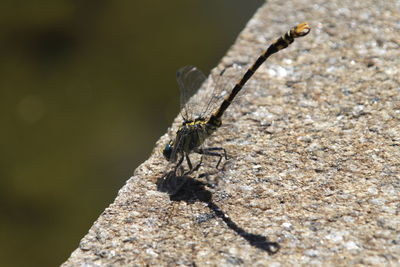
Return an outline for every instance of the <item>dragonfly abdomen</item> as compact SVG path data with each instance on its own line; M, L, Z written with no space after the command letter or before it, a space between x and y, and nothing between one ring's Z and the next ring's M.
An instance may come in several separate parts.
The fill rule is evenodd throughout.
M253 64L246 72L243 76L236 84L229 95L225 98L221 105L211 116L209 121L213 120L214 121L219 120L230 105L237 94L243 87L247 82L253 75L261 65L263 63L273 54L287 47L294 42L294 39L307 35L311 29L307 23L302 23L292 28L268 47L263 54L261 54L258 58Z

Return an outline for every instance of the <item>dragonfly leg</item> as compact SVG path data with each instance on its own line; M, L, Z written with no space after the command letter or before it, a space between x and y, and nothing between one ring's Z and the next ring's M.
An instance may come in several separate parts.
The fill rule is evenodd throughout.
M181 165L183 162L184 158L183 154L182 156L179 160L174 169L174 174L176 175L177 170Z
M186 172L185 171L184 176L189 175L194 172L198 170L200 167L202 163L203 157L201 157L200 161L194 168L190 169Z
M193 169L193 166L191 162L188 154L186 153L185 152L185 157L190 171L191 170Z
M200 161L193 170L193 172L198 170L200 167L202 163L203 158L201 155Z
M218 169L220 163L221 163L223 156L226 160L228 159L227 154L225 149L221 147L210 147L208 148L198 149L194 152L201 154L211 156L219 157L218 164L217 162L216 168ZM223 153L222 154L217 152L212 152L215 151L221 151L222 149Z

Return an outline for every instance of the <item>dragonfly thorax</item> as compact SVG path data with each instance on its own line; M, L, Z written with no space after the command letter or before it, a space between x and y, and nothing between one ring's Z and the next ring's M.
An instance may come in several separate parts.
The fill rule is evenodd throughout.
M209 124L209 121L201 117L194 120L185 120L179 128L177 132L175 140L170 140L166 146L164 147L163 154L166 159L171 162L176 162L178 155L182 155L184 153L188 154L202 145L206 138L212 134L216 129L213 125Z

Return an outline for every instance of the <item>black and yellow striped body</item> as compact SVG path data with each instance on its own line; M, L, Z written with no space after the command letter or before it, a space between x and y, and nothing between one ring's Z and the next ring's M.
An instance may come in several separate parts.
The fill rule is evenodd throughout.
M243 87L261 65L261 64L265 62L268 57L277 52L287 47L292 43L293 43L294 39L309 34L310 28L307 23L303 23L294 27L285 34L278 39L272 44L265 51L246 72L236 85L235 85L230 94L223 102L217 111L213 114L211 116L208 122L210 124L215 124L213 125L221 124L221 118L224 113L231 103L237 94Z
M177 131L175 140L168 143L162 152L168 161L175 162L180 155L181 157L176 168L182 163L185 156L191 169L191 164L188 155L194 151L205 155L204 150L197 149L203 144L204 140L220 127L222 123L221 118L225 111L230 105L235 97L260 66L271 55L289 46L294 40L296 38L309 34L310 28L307 23L303 23L294 27L285 34L279 38L272 44L265 51L246 72L240 80L236 84L229 95L224 100L220 106L207 120L203 118L198 118L192 121L185 121ZM207 151L208 155L219 155L219 154ZM213 150L222 149L223 148L213 148Z

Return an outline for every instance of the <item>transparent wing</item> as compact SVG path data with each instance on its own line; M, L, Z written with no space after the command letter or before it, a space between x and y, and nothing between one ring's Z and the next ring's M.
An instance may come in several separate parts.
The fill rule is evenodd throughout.
M213 82L212 87L212 91L211 96L208 101L203 110L202 111L201 116L203 117L206 115L210 114L215 108L218 102L220 102L223 98L224 94L223 93L225 87L223 83L222 82L222 78L225 71L225 69L221 70L218 75L213 73L211 74Z
M209 100L203 111L203 114L209 114L214 111L215 111L217 107L221 104L223 100L232 90L236 82L240 81L239 80L247 69L242 66L237 64L232 65L227 67L213 74L212 73L214 84L210 99ZM235 98L236 102L238 98L242 95L240 94Z
M176 76L177 81L181 91L181 97L180 101L181 105L181 114L184 120L189 120L194 119L194 114L199 111L200 107L197 105L193 106L188 103L190 98L194 95L201 86L206 79L206 77L201 70L194 66L190 65L181 68L177 71Z

